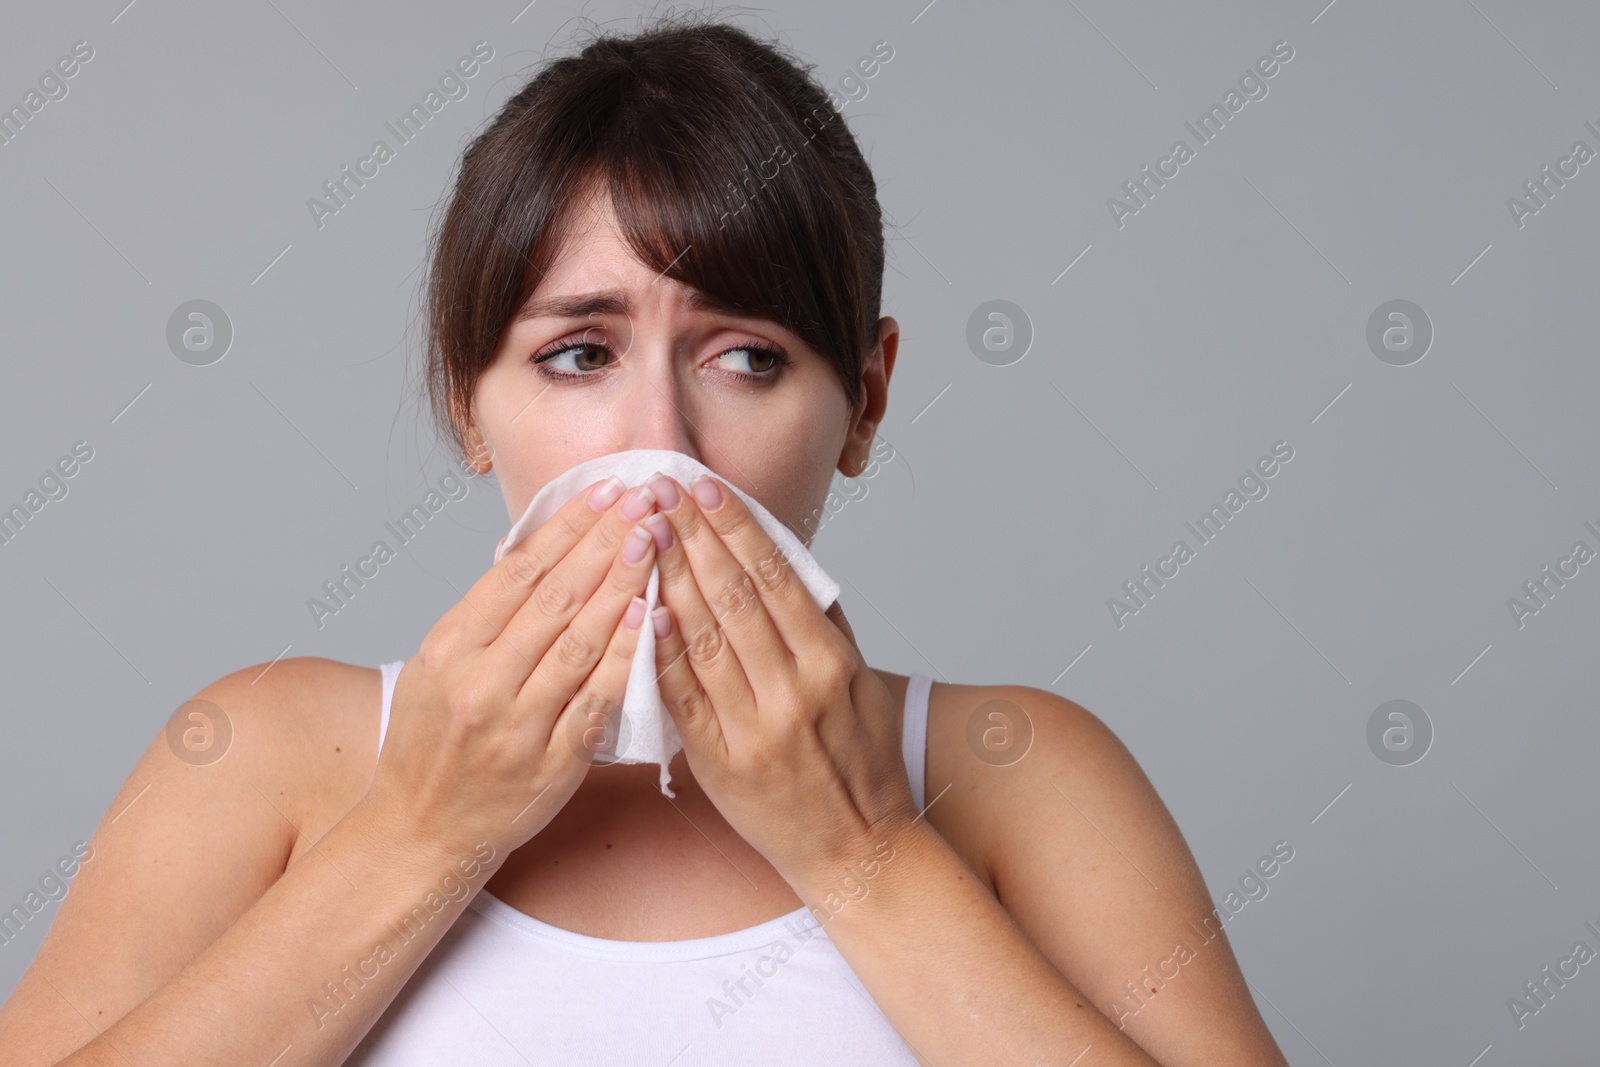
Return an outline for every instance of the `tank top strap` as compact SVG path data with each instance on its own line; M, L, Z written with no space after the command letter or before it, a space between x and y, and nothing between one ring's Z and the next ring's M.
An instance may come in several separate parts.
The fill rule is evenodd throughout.
M908 678L902 724L902 740L903 754L913 797L919 811L925 807L925 767L927 736L928 705L933 681L931 675L923 672L915 672Z
M388 727L395 684L399 674L406 661L403 659L383 664L379 667L382 678L382 690L379 741L380 752Z

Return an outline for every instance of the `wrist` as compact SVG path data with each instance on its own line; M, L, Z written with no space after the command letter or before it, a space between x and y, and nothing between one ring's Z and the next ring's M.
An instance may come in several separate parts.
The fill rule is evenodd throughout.
M457 872L480 887L505 860L505 850L492 841L465 842L409 823L369 794L347 812L340 824L353 838L369 863L396 874L435 877L442 872Z
M928 856L941 848L948 852L950 848L924 819L892 824L879 824L848 848L812 871L802 886L795 886L808 910L825 926L846 913L861 914L870 900L875 906L903 899L908 892L915 892Z

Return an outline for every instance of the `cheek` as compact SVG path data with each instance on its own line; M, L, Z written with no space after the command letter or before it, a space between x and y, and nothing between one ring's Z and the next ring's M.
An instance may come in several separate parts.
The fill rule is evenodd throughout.
M518 409L534 394L544 387L527 361L528 357L524 348L504 350L481 372L474 390L475 403L491 410L506 412L507 416L515 415Z
M838 450L837 445L830 449L820 440L803 438L796 448L763 468L762 477L767 491L754 494L764 506L806 541L819 526L819 515L825 504L833 482L834 464Z
M504 363L496 362L482 373L474 389L473 409L476 422L491 453L493 476L501 489L511 521L520 517L535 494L555 476L593 454L583 450L582 444L565 438L540 406L549 396L537 400L537 389L531 390L518 383L514 369L509 372Z
M829 381L793 406L766 412L760 425L753 428L727 452L763 490L752 494L805 541L817 527L817 514L825 505L834 481L835 470L845 437L845 411L842 393L836 398L830 392L838 387Z

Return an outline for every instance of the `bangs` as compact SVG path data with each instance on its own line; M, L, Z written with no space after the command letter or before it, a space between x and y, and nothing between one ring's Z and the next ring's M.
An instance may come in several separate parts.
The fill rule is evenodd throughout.
M634 256L651 271L697 290L735 313L776 322L820 352L842 359L854 325L832 310L852 307L848 285L849 230L838 225L831 176L808 146L809 131L783 115L764 116L762 125L752 128L749 115L737 116L712 108L686 115L666 101L621 100L584 132L590 141L560 168L577 177L528 257L530 268L523 298L530 297L580 215L578 208L589 192L603 189L610 200L620 232ZM576 143L557 135L557 143Z
M608 196L622 237L638 262L736 314L776 322L828 360L853 410L861 397L861 371L876 339L883 263L882 218L871 173L846 123L804 65L729 25L666 25L632 37L599 37L577 55L553 61L512 98L466 150L433 254L429 280L429 387L436 413L460 444L459 419L468 412L473 387L499 347L506 329L543 280L592 195Z

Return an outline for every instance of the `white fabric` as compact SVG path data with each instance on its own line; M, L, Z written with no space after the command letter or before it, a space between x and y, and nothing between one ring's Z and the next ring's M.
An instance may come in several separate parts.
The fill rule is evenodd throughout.
M920 1063L889 1023L815 915L802 907L761 924L710 937L671 941L630 941L598 938L557 927L520 911L483 888L483 875L444 888L476 894L345 1061L345 1067L436 1067L463 1063L477 1067L731 1067L758 1064L762 1067L915 1066ZM903 705L902 752L919 810L925 803L922 787L930 675L912 674ZM361 988L378 964L358 961L308 995L311 1012L325 1025L340 1025L371 991ZM383 695L379 748L383 745L400 660L382 665ZM383 943L403 959L411 930L392 923ZM840 887L841 896L857 899L872 886L869 869ZM426 921L427 909L444 906L430 896L404 922Z
M579 464L558 475L537 492L522 515L502 539L494 554L495 562L578 493L602 478L615 473L629 488L643 483L658 471L671 477L687 490L692 479L701 474L717 477L707 466L692 457L674 450L636 449L604 455ZM626 689L617 738L617 763L659 763L661 791L668 797L676 797L670 789L670 760L683 746L675 724L661 701L655 662L655 636L648 614L641 630ZM799 538L749 494L719 477L718 481L735 493L785 555L792 572L810 592L821 610L827 610L838 598L841 586L819 566ZM649 613L659 605L659 567L652 567L644 596Z

